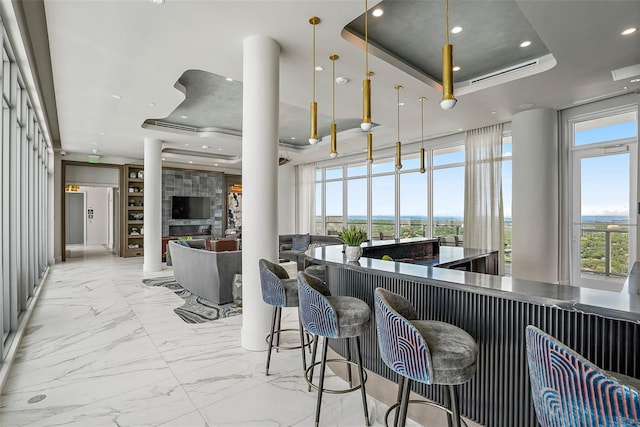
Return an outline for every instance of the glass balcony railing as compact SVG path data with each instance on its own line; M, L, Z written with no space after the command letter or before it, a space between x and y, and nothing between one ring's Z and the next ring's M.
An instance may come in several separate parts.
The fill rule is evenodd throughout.
M580 251L581 251L580 268L582 274L603 276L615 278L626 278L629 268L629 230L627 224L582 223L581 228Z

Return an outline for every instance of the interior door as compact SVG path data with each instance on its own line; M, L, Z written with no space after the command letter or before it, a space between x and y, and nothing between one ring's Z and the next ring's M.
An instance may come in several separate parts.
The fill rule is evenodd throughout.
M66 192L65 195L66 236L66 244L85 244L85 219L84 214L85 196L85 192Z
M618 144L607 147L603 146L577 150L572 153L573 177L571 280L572 285L619 291L623 285L635 256L637 231L636 216L637 157L635 144Z

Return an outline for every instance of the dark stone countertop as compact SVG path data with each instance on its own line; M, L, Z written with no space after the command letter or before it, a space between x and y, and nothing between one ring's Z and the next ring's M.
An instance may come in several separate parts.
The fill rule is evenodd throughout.
M343 245L332 245L311 249L306 252L307 257L318 264L378 274L382 276L406 278L411 281L449 287L465 291L495 296L518 301L529 302L549 306L553 306L566 310L576 311L640 323L640 268L637 263L632 270L625 286L621 292L616 292L539 282L446 269L435 267L441 264L472 259L488 255L491 251L458 247L441 246L438 257L425 264L406 263L363 257L357 262L348 262L343 252ZM372 245L397 244L404 241L393 240L367 243L362 246ZM418 239L409 239L411 243Z

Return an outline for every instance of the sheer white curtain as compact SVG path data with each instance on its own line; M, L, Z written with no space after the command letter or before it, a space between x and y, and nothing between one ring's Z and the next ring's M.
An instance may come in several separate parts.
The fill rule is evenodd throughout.
M502 124L499 124L466 132L465 145L466 166L465 171L465 203L464 226L464 246L470 248L477 248L499 250L499 270L502 275L504 267L504 221L502 187Z
M296 233L306 233L315 234L315 183L316 165L314 163L296 166Z

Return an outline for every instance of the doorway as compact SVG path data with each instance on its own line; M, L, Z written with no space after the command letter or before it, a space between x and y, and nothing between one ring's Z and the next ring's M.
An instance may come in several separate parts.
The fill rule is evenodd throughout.
M599 141L574 148L571 155L573 188L571 240L571 285L615 291L621 290L636 256L637 222L636 218L637 192L637 138L624 138L606 141ZM604 126L591 126L583 131L584 134L602 132L602 127L609 127L608 136L617 134L610 127L620 125L599 119Z

